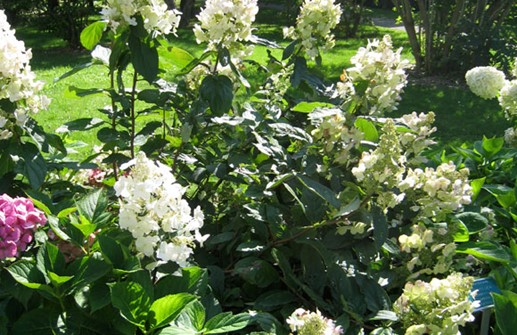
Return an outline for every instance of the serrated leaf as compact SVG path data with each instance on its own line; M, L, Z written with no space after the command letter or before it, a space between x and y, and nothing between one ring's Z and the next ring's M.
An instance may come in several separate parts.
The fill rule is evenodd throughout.
M86 49L91 50L98 44L102 37L103 33L107 26L107 22L102 21L98 21L91 24L84 28L80 35L80 39L81 43Z
M145 42L140 39L134 31L136 29L131 29L128 41L129 48L131 52L131 60L133 65L135 69L144 79L150 83L154 82L158 76L159 70L159 61L158 52L156 48Z
M205 330L204 334L218 334L230 332L239 330L245 328L248 324L251 318L250 314L246 313L242 313L234 315L230 312L219 314L208 320L205 326L206 332Z
M106 223L110 219L111 215L107 210L108 204L108 200L105 193L102 189L98 189L88 194L79 200L76 204L78 210L80 214L86 218L90 223L97 225L101 225Z
M117 308L125 319L131 323L144 330L146 321L148 316L148 312L151 306L151 299L149 296L140 284L135 282L119 282L110 287L111 295L111 299L113 306Z
M227 77L223 75L209 75L203 79L199 90L201 99L205 100L208 104L213 114L218 116L222 115L230 110L233 100L233 85L231 80Z
M370 121L366 119L362 118L357 118L354 124L356 127L364 133L364 139L368 141L375 142L377 142L379 138L379 135L377 130L374 124Z
M160 328L173 321L189 303L196 299L193 295L185 293L180 293L178 294L168 295L158 299L152 303L149 312L149 316L148 321L152 330Z
M479 242L470 242L462 243L457 246L456 252L459 253L469 254L480 259L499 262L505 264L510 262L511 258L509 251L507 251L500 245L493 242L487 241L481 241Z

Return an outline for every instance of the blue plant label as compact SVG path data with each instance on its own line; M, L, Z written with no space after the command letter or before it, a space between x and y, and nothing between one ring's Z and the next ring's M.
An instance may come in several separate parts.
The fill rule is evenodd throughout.
M480 278L475 280L472 287L471 292L477 291L475 298L470 297L471 300L476 300L480 301L480 306L475 309L474 312L482 311L486 309L490 308L494 306L493 299L490 293L496 293L500 294L501 290L497 286L493 278L489 277L484 278Z

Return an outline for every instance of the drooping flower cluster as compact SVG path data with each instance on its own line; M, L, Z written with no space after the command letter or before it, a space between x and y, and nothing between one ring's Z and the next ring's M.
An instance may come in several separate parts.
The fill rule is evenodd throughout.
M35 208L33 203L30 199L21 197L12 198L6 194L0 195L0 259L16 257L22 252L26 250L28 244L32 242L35 229L45 224L47 220L43 212Z
M159 0L107 0L107 5L101 10L102 19L107 22L112 31L116 33L129 26L137 26L137 16L140 15L143 21L144 27L153 37L163 34L175 33L180 20L181 13L176 10L169 10L164 2Z
M338 335L343 334L343 330L340 326L336 326L334 321L323 316L322 316L320 311L312 312L306 310L302 308L297 308L286 321L292 331L297 333L299 335Z
M479 302L471 301L469 297L473 282L473 277L463 277L461 273L450 274L446 279L433 278L430 282L426 282L419 280L413 283L409 282L405 285L403 294L394 303L393 308L403 325L406 335L440 334L445 335L455 335L459 334L459 327L464 325L468 322L474 321L473 311L478 306Z
M140 152L135 159L129 162L127 166L132 168L128 176L122 176L115 184L116 195L120 197L120 203L119 226L131 232L135 240L135 248L145 256L154 257L160 262L172 261L183 267L188 264L188 258L192 253L196 241L201 244L206 240L208 236L202 236L199 231L203 224L204 215L198 206L193 212L186 200L182 198L185 190L176 180L166 165L148 159L144 153Z
M16 39L15 32L11 27L3 10L0 10L0 101L5 100L12 104L14 112L0 109L0 140L12 137L12 125L23 126L31 114L34 114L43 109L47 108L49 101L46 96L39 94L43 86L43 82L36 80L36 77L29 64L32 57L31 49L25 49L24 42Z
M244 46L243 43L252 40L252 24L258 11L257 0L207 0L204 8L197 17L201 23L194 25L194 33L198 43L208 43L207 50L212 50L216 51L220 46L228 49L232 57L239 59L250 55L253 50L252 46Z
M423 170L419 168L413 169L408 169L406 176L398 185L399 189L416 199L414 207L412 209L419 212L419 216L424 217L433 217L439 220L443 219L446 213L451 213L466 204L471 203L471 188L468 182L468 177L469 171L465 168L458 170L453 162L440 164L436 169L428 167Z
M515 80L507 81L506 84L502 88L499 95L498 100L500 105L503 109L505 116L508 120L514 120L517 116L517 79L513 79Z
M309 115L312 125L316 127L311 133L315 141L322 141L324 144L323 148L326 153L330 154L334 157L334 161L340 164L346 165L350 163L350 151L355 148L357 149L364 137L364 133L352 125L350 121L340 109L321 109L313 112Z
M345 105L355 104L354 110L366 115L374 115L378 116L396 109L401 94L403 89L407 83L407 78L406 69L411 67L409 61L401 58L401 48L394 52L390 35L385 35L381 41L377 40L369 41L367 47L361 47L358 51L356 55L351 58L351 62L354 66L345 70L341 78L342 82L337 84L337 94L345 100Z
M424 169L412 167L421 163L418 155L424 148L427 143L432 143L428 137L433 131L432 122L434 115L421 114L417 117L417 113L401 118L401 123L407 126L407 130L399 132L393 119L387 118L383 126L378 146L373 150L363 152L358 164L352 169L352 173L363 186L368 193L377 193L377 203L384 208L393 208L405 199L409 200L413 205L411 209L418 213L417 217L425 217L443 220L446 214L451 213L464 205L470 203L471 188L468 182L468 169L457 170L452 162L440 164L436 169L429 167Z
M412 226L410 235L403 234L398 237L401 252L409 255L409 259L405 264L406 268L411 274L408 278L416 278L423 274L440 274L448 272L452 263L456 246L450 233L445 223L431 224L427 226L423 222Z
M284 37L296 40L300 40L304 51L312 59L316 58L319 54L322 51L331 49L335 44L334 36L331 32L337 25L340 22L342 10L339 4L335 4L334 0L305 0L301 8L297 18L295 27L284 28Z
M514 147L517 147L517 129L513 127L509 127L511 128L506 129L504 135L504 139L507 144Z
M472 92L480 97L484 99L491 99L496 97L505 84L506 79L504 73L491 66L485 66L481 67L476 67L467 71L465 76L467 84Z

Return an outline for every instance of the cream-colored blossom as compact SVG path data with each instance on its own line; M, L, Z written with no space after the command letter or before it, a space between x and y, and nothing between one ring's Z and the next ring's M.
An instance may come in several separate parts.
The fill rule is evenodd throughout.
M340 326L336 326L334 321L323 316L319 310L315 312L311 312L302 308L298 308L292 313L286 321L292 331L299 335L338 335L343 334L343 330Z
M485 66L481 67L476 67L467 71L465 76L467 84L473 93L484 99L491 99L496 97L501 89L505 85L506 81L504 73L491 66Z
M32 54L30 49L26 49L23 41L16 40L15 32L11 27L3 10L0 10L0 100L6 99L15 105L15 109L13 113L8 113L0 108L0 139L6 139L12 136L11 127L15 125L20 126L24 126L30 116L42 110L47 108L50 101L47 97L39 93L43 87L43 82L36 80L36 75L32 71L30 65Z
M341 78L341 82L337 83L337 94L344 99L345 106L352 104L356 104L355 111L367 115L375 115L379 116L396 109L399 100L403 89L407 83L407 77L406 70L411 67L409 61L401 58L401 48L394 52L390 35L385 35L382 40L377 40L369 41L367 47L361 47L351 59L351 62L354 66L343 71ZM354 86L361 88L359 92Z
M137 26L137 14L142 17L145 29L154 37L163 34L175 33L180 20L181 13L176 10L168 10L166 5L163 1L157 0L107 0L107 3L101 11L102 19L107 22L112 31L116 33L129 26Z
M233 58L240 59L250 55L253 50L253 46L245 46L243 43L253 40L252 29L252 24L258 11L257 0L207 0L203 9L197 16L199 23L194 26L194 32L197 43L208 43L207 50L212 50L217 51L219 47L227 48Z
M147 257L154 257L160 262L172 261L183 267L188 265L188 260L193 251L196 242L201 244L207 239L208 235L202 235L199 230L203 227L204 216L199 207L192 211L186 200L182 198L185 191L183 187L179 185L167 166L149 159L141 151L134 160L121 168L131 167L130 173L119 178L114 187L116 194L120 199L119 226L123 229L130 231L135 241L135 246L137 250Z
M406 283L403 294L394 302L393 308L406 331L405 335L422 334L431 334L454 335L459 334L459 327L475 320L473 313L475 308L479 306L479 302L470 300L473 277L465 277L460 273L454 273L443 279L434 278L429 282L418 280L414 283L410 282Z
M509 120L514 120L517 116L517 79L513 79L515 80L505 82L506 83L500 91L500 94L498 98L500 106L502 107L506 117Z
M330 49L335 45L334 36L331 32L337 25L341 18L342 10L339 4L335 4L334 0L305 0L301 7L300 12L297 18L295 27L284 28L284 37L296 40L300 40L303 49L308 56L312 59L316 58L321 51Z

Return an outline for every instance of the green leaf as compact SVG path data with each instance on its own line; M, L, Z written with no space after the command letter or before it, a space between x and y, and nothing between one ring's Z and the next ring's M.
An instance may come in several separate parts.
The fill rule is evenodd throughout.
M202 303L197 300L194 300L183 310L182 315L188 319L190 324L195 330L200 331L203 329L205 322L206 315L205 308Z
M276 271L273 266L269 263L261 259L254 257L249 257L239 260L235 265L234 272L240 275L244 280L253 285L260 287L266 287L270 285L278 280L278 275Z
M128 42L129 48L131 52L131 60L133 65L135 69L144 79L150 83L154 82L158 76L159 70L159 60L157 48L150 45L150 44L143 41L139 38L135 32L135 29L131 29Z
M153 302L150 308L148 317L150 326L150 330L160 328L173 321L189 303L196 299L193 295L185 293L178 293L180 294L168 295L160 298Z
M464 212L456 215L456 218L459 220L467 227L469 234L473 234L479 232L483 230L488 226L489 222L484 216L479 213L471 212Z
M354 124L356 127L364 133L364 139L368 141L375 142L377 142L379 138L379 135L377 130L374 124L370 121L366 119L362 118L357 118Z
M64 93L64 97L72 99L78 99L91 95L100 95L104 94L105 91L102 89L84 89L71 85L66 88L66 89Z
M110 292L109 288L105 283L101 282L97 282L91 286L89 291L88 300L90 305L91 313L92 313L108 305L111 301L110 296Z
M14 323L11 334L14 335L46 335L61 334L57 326L59 314L57 311L47 308L38 308L23 313L19 319Z
M44 278L41 272L39 272L37 268L35 263L28 260L21 260L12 264L8 267L6 269L17 282L28 288L40 291L44 296L49 297L54 297L56 296L52 288L48 285L44 284Z
M80 214L86 218L91 223L97 225L101 225L106 223L110 220L111 216L110 212L107 210L108 204L108 200L105 193L102 189L98 189L88 194L79 200L76 204L78 210Z
M289 303L296 302L297 298L291 292L287 291L267 291L256 299L254 303L254 309L258 310L267 311L272 311L276 309L279 309L289 304Z
M80 35L80 39L81 43L86 49L91 50L98 44L102 37L104 30L106 29L107 23L103 21L98 21L91 24L84 28Z
M453 223L455 224L454 228L454 232L453 236L454 242L468 242L470 238L469 235L469 231L468 229L462 221L458 221Z
M48 271L47 274L53 286L58 287L67 282L71 280L75 276L63 276L55 274L54 272Z
M493 293L492 294L494 301L495 310L496 326L500 331L502 335L514 335L517 328L517 318L515 317L517 314L517 294L513 292L509 291L503 291L504 295Z
M103 260L97 258L95 254L91 256L86 256L77 261L73 265L77 267L73 272L74 276L74 279L72 283L71 291L77 291L101 278L107 274L111 271L111 266ZM72 267L68 266L72 269L75 267Z
M475 179L470 181L472 182L470 184L472 188L472 197L471 195L472 201L475 201L477 198L485 182L486 178L486 177Z
M183 69L193 61L195 60L195 57L193 56L187 51L179 47L171 46L172 47L162 48L163 47L158 48L159 53L161 58L159 59L164 59L168 63L174 66L179 69Z
M37 258L37 267L41 273L45 274L50 271L59 274L63 274L65 270L66 263L65 259L63 255L60 251L58 247L51 243L47 242L40 247L38 251Z
M458 245L456 252L459 253L469 254L483 260L494 261L506 264L510 262L511 258L511 254L500 245L494 242L486 241L481 241L479 242L469 242L463 243Z
M303 279L309 286L313 290L317 293L323 295L323 291L326 283L326 276L322 275L326 270L323 259L319 254L317 249L316 251L313 246L305 245L299 250L300 254L301 265L303 272Z
M218 334L235 331L245 328L248 324L251 318L250 314L246 313L242 313L234 315L230 312L219 314L208 320L205 326L206 332L205 330L204 334Z
M306 113L311 113L314 109L319 108L326 108L324 107L330 108L335 107L333 104L320 102L305 102L305 101L299 103L291 109L291 110L295 112Z
M140 284L135 282L120 282L111 286L111 299L113 306L117 308L125 319L141 329L145 329L145 323L147 319L149 310L151 306L151 299L149 296Z
M99 118L80 118L66 123L62 126L65 127L70 131L84 131L88 130L93 129L103 124L104 122L106 122Z
M494 155L500 151L504 145L504 138L499 138L495 137L489 139L483 136L482 147L488 157L490 157Z
M341 204L335 193L331 189L308 177L304 176L297 176L298 180L306 187L312 192L321 198L326 201L335 208L340 208Z
M284 49L282 56L282 60L284 60L290 57L293 53L295 49L295 48L299 42L299 40L296 40L292 42Z
M208 103L213 114L217 116L220 116L229 111L231 107L233 99L233 85L231 80L227 77L223 75L209 75L203 79L200 89L200 97Z
M23 145L20 155L22 160L18 163L22 165L22 172L25 177L27 177L32 188L36 190L42 185L45 179L47 171L48 171L46 162L39 150L35 145L30 143L27 143Z
M96 238L99 244L101 250L103 254L114 267L118 268L122 268L126 258L122 247L119 242L107 236L103 235L100 235Z
M373 217L374 238L374 242L377 250L380 250L386 241L388 236L388 225L386 217L381 208L377 206L373 206L371 209L372 219Z
M392 311L388 310L380 310L376 313L377 314L368 320L372 320L370 321L383 320L392 321L394 322L398 321L398 317L396 313Z

